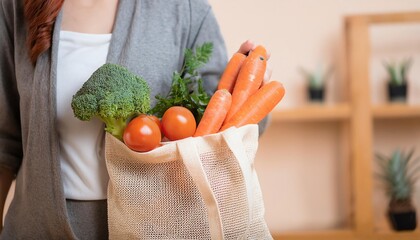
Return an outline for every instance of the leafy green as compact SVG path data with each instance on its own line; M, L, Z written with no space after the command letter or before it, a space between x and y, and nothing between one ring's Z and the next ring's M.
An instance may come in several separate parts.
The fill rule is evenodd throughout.
M197 124L201 119L205 109L211 97L206 92L203 86L203 81L198 70L205 65L209 60L212 54L213 48L213 44L208 42L201 45L202 46L197 46L194 51L191 49L186 49L184 56L185 58L183 66L179 72L175 71L173 74L171 87L167 96L156 95L157 102L155 106L151 109L150 113L162 118L165 111L172 106L182 106L188 108L193 114L196 120Z

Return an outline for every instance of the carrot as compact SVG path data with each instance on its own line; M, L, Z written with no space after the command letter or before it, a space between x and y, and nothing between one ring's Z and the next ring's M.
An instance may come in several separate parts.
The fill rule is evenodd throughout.
M222 125L225 119L227 113L231 105L231 95L229 91L225 89L217 90L211 98L205 110L202 118L198 126L194 135L195 137L210 134L217 133Z
M280 82L276 81L272 81L267 83L248 99L242 107L228 122L224 123L220 131L222 131L232 126L239 127L249 124L256 124L269 114L274 108L281 100L285 94L285 90L283 86Z
M234 116L239 109L241 109L245 101L253 94L259 89L263 80L266 68L267 54L265 48L262 46L257 46L254 50L250 52L246 59L245 59L237 78L236 83L232 95L232 105L229 111L225 121L229 121L230 118Z
M235 53L229 61L222 75L218 85L218 90L221 89L226 89L231 93L232 93L238 74L243 63L246 57L247 56L241 53Z

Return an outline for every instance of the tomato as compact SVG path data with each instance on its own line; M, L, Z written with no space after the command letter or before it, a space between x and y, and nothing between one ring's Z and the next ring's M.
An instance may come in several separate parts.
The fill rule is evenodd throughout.
M163 133L168 139L172 141L181 139L193 136L195 132L196 128L196 122L194 117L190 110L184 107L178 106L173 106L166 110L161 120L161 125Z
M153 115L146 115L157 124L163 136L163 134L161 126L161 122L159 118Z
M154 115L146 115L157 124L161 132L161 138L162 138L164 137L161 125L161 120L157 117Z
M139 115L130 121L124 131L123 138L125 144L131 149L135 151L142 152L150 151L159 146L161 139L161 132L159 127L154 120L153 120L146 115Z

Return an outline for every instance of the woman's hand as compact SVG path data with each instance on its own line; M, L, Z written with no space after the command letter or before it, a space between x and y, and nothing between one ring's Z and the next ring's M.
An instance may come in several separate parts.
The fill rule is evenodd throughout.
M237 52L244 54L247 54L254 49L258 45L256 44L250 40L248 40L241 44L241 45ZM271 67L269 65L269 61L267 61L267 67L264 75L264 79L263 84L268 82L271 79L272 71ZM267 60L269 60L271 55L269 51L267 51Z

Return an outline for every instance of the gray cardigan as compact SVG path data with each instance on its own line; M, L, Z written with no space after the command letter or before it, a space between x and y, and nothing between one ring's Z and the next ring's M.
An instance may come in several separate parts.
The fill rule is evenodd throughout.
M56 118L56 74L57 54L61 15L60 14L55 25L52 48L40 56L34 68L30 62L26 45L26 28L22 10L23 0L0 0L0 166L11 169L16 173L16 186L15 195L7 214L1 239L73 239L74 235L71 230L68 220L60 175L60 163L57 159L59 148L55 122ZM144 77L151 87L152 96L167 93L171 82L172 73L181 67L185 48L191 48L204 42L210 41L214 43L213 57L202 71L206 89L210 91L215 89L219 77L227 61L226 50L218 25L209 4L204 0L120 0L107 61L123 65L135 73Z

